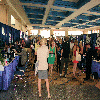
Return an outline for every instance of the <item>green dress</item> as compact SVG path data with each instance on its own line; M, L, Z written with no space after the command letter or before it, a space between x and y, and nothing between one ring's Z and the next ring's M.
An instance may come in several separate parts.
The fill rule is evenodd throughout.
M48 62L50 64L54 64L55 58L55 54L50 54L49 53ZM54 50L53 51L53 53L55 53L55 47L52 49L50 45L50 51Z

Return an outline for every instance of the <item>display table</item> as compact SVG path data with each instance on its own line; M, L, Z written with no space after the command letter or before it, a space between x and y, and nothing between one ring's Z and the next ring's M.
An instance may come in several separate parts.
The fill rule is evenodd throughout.
M15 56L15 58L10 62L12 63L10 63L6 66L4 66L4 71L0 71L0 90L8 90L8 88L10 85L12 79L14 79L14 72L16 71L16 67L18 64L19 60L19 56Z
M95 60L92 60L92 64L91 69L92 74L94 73L92 72L97 72L98 74L99 79L100 77L100 59L99 61Z

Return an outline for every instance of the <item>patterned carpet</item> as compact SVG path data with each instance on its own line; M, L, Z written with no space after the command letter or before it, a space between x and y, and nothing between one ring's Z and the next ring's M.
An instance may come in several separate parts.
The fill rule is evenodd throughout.
M50 86L51 100L100 100L100 89L99 89L94 85L99 81L97 80L93 80L91 77L91 80L83 82L83 78L85 78L85 73L82 72L80 77L78 74L79 70L77 69L76 75L75 79L73 79L72 74L72 65L69 65L67 73L68 73L67 77L66 78L62 77L60 77L58 73L55 71L53 71L53 75L48 77L49 79ZM14 80L12 80L11 86L10 86L8 91L0 91L0 100L48 100L47 95L46 85L44 80L42 80L42 84L41 89L42 96L40 99L38 96L38 89L37 84L38 76L35 77L34 75L34 71L28 71L30 72L25 72L25 76L23 77L19 77L19 79L16 79L16 75ZM64 71L63 69L63 73L64 75Z
M50 91L52 98L51 96L51 100L100 100L100 90L94 86L88 85L67 85L63 84L59 85L55 84L57 85L50 85ZM9 89L8 91L1 91L0 94L0 100L45 100L49 99L47 97L46 85L44 84L42 84L42 92L41 90L42 94L42 96L40 99L38 96L37 84L29 85L28 83L26 86L23 84L17 84L17 86L14 91L14 84L12 84Z

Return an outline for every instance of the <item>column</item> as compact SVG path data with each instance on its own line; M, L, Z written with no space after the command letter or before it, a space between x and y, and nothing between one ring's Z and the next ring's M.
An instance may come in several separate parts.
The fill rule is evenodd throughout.
M53 36L53 30L50 30L50 38L51 36L52 34Z
M84 32L83 30L83 34L88 34L88 30L85 30Z
M65 30L65 36L68 36L68 32L69 31Z

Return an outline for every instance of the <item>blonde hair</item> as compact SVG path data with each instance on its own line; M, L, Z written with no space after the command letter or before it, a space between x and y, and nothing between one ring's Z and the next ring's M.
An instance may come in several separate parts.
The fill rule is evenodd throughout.
M43 37L40 41L41 45L46 43L46 39L44 38Z
M74 43L76 46L78 43L78 41L76 39Z
M59 42L62 43L62 39L59 39Z
M82 41L80 41L79 45L82 47Z

